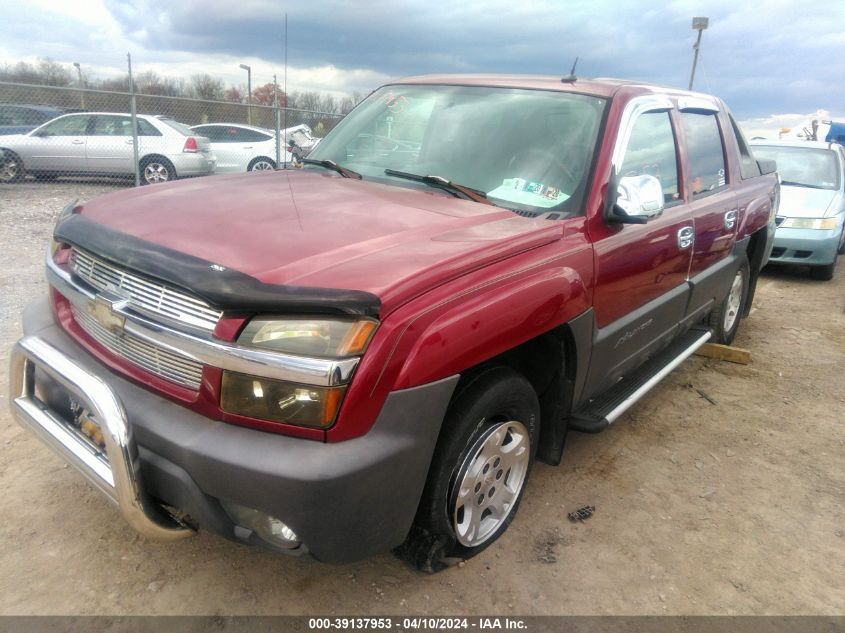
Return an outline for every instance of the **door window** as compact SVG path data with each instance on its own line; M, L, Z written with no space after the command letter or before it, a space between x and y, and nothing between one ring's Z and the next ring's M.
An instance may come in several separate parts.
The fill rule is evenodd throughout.
M642 115L635 122L625 154L621 170L621 176L652 175L660 181L664 196L664 204L668 206L679 201L681 197L678 185L678 163L675 139L669 113L665 112L649 112Z
M46 136L78 136L87 134L88 125L92 117L85 115L80 116L69 116L58 119L46 124L38 130L40 134Z
M690 171L689 175L691 188L694 197L702 197L720 189L727 185L724 150L716 113L682 112L681 119L687 143Z
M96 117L92 134L95 136L111 136L132 137L132 124L131 117L121 116L108 116L100 115ZM161 133L153 127L150 123L143 119L137 119L138 133L139 136L161 136Z

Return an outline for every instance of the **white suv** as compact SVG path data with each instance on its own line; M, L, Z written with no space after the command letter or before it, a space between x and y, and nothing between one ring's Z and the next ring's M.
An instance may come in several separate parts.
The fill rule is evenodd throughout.
M131 115L119 113L75 113L57 117L26 134L4 136L0 141L0 183L19 181L28 173L38 179L53 179L57 177L83 175L126 176L134 174ZM205 175L213 173L216 161L207 138L195 135L187 126L166 117L137 114L139 161L142 185L171 180L180 177Z

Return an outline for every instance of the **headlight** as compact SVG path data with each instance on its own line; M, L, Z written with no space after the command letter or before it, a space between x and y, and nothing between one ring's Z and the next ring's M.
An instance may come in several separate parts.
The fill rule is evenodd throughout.
M836 228L836 218L792 218L788 217L781 223L780 228L812 229L821 230L831 230Z
M222 378L220 407L225 412L282 423L315 428L327 428L335 422L347 386L317 386L295 383L225 371ZM339 359L359 356L363 354L377 327L377 321L370 319L309 318L297 317L259 317L250 321L238 338L238 344L294 355Z
M59 214L54 225L54 229L64 220L72 214L77 205L78 200L74 200L63 208L63 209ZM50 250L50 254L54 255L61 245L61 244L54 239L51 232Z
M287 318L266 318L262 317L251 320L238 339L237 343L290 354L321 357L341 358L359 355L363 353L377 326L377 322L369 319L351 320Z

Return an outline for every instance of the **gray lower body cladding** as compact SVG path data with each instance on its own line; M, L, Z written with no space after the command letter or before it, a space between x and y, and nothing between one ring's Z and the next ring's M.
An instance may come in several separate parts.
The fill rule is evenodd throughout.
M147 494L188 513L202 526L236 541L235 525L222 509L220 499L275 515L295 530L312 556L326 562L348 562L389 550L403 542L415 514L447 405L459 376L390 394L370 433L362 437L338 443L325 443L262 432L212 420L171 402L120 377L98 362L54 324L46 299L28 305L23 318L24 334L37 336L106 381L122 402L137 440Z

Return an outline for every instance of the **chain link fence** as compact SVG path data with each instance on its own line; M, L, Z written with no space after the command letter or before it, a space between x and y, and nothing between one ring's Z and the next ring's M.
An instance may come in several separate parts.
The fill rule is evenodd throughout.
M0 82L0 184L11 184L29 179L50 180L61 178L104 180L122 179L128 184L150 184L180 178L281 168L304 157L341 118L340 114L273 106L124 92Z

